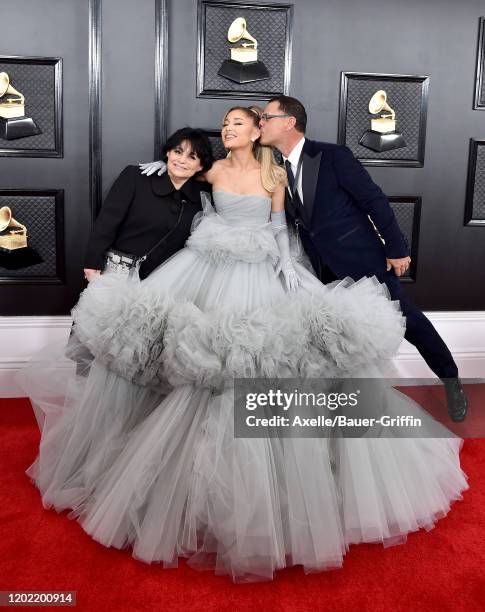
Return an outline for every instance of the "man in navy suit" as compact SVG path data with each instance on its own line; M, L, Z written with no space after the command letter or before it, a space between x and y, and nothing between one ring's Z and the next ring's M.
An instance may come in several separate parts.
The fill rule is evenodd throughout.
M458 376L458 369L448 348L429 320L410 300L402 288L399 277L405 273L410 264L409 247L400 230L388 200L378 185L374 183L367 171L346 146L309 140L305 136L307 118L305 108L297 99L287 96L278 96L268 101L260 122L261 144L274 146L283 154L289 182L285 206L288 219L297 229L304 247L317 274L324 283L348 276L356 280L366 276L374 276L388 287L392 300L399 300L406 323L405 338L416 347L430 368L445 384L449 414L452 420L461 421L465 418L468 403Z

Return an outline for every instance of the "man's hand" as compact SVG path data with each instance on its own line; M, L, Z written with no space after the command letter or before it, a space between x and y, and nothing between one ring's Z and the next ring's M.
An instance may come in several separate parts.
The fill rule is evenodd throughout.
M412 258L408 257L393 259L386 258L387 260L387 271L389 271L393 268L397 277L399 277L405 274L409 267Z
M139 165L141 172L141 174L149 176L153 174L158 170L158 176L162 176L166 171L166 165L163 161L159 160L154 162L146 163L140 163Z
M101 272L100 270L90 269L84 269L84 275L85 279L89 282L96 276L98 276Z

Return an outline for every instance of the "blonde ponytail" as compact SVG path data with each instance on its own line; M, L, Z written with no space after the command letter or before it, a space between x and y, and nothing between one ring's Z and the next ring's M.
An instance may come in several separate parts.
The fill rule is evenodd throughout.
M264 189L270 192L274 192L278 185L286 186L288 184L286 172L282 167L277 164L271 147L261 145L256 141L254 149L254 156L261 165L261 178Z

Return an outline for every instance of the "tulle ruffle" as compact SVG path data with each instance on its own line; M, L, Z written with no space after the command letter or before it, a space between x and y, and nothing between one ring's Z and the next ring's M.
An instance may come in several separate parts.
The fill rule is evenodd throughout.
M328 288L285 296L274 303L245 312L221 308L205 311L192 302L165 297L151 287L137 281L127 282L113 274L104 274L92 281L72 312L75 336L109 369L138 384L159 387L164 391L166 383L173 387L192 383L216 388L235 377L300 377L333 376L353 371L361 366L392 358L404 336L405 324L397 303L390 302L386 286L369 277L356 282L349 278Z

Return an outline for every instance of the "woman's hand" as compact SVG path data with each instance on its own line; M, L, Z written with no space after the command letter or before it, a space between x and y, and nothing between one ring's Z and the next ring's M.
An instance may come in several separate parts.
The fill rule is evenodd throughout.
M158 170L158 176L162 175L166 172L167 166L163 161L159 160L154 162L146 163L140 163L139 165L141 172L141 174L149 176L153 174Z
M89 282L96 276L100 275L101 274L101 270L89 269L84 269L84 275L85 279Z
M278 277L281 272L285 278L286 286L289 291L296 291L301 283L300 277L299 276L292 264L291 259L287 259L286 261L281 261L277 264L275 273Z
M270 218L271 220L271 227L279 250L280 256L275 272L277 277L281 272L284 277L286 285L288 291L297 291L301 282L299 276L294 267L290 253L289 237L284 208L284 201L280 198L285 189L280 189L278 195L273 194L273 204Z

